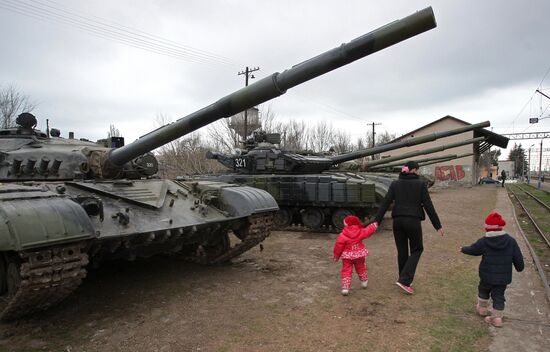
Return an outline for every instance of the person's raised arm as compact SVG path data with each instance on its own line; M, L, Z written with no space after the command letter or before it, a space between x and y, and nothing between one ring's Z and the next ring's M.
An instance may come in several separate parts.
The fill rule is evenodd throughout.
M361 230L361 234L360 235L361 239L365 239L373 235L376 231L378 227L378 226L377 222L373 222Z

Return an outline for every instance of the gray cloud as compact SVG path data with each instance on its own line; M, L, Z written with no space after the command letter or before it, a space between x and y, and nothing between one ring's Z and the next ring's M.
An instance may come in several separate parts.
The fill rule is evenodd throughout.
M280 0L276 2L235 1L89 1L81 3L57 0L65 8L100 17L199 49L234 62L232 66L219 63L195 63L153 53L94 36L74 27L28 17L2 8L3 3L14 3L9 0L0 0L0 31L5 34L0 44L0 84L14 84L40 102L36 113L40 119L50 118L65 131L73 130L80 136L94 139L103 138L112 122L131 140L153 128L155 115L161 112L179 118L242 86L243 78L236 73L246 65L262 67L256 76L261 77L285 68L427 6L425 1L349 1L345 2ZM385 121L381 128L400 133L448 114L473 122L489 118L496 128L507 128L539 83L549 65L550 49L547 44L544 27L550 4L546 1L515 2L466 0L458 2L431 1L439 27L302 86L271 102L272 109L283 119L330 120L358 135L369 120ZM516 121L519 129L527 128L526 116Z

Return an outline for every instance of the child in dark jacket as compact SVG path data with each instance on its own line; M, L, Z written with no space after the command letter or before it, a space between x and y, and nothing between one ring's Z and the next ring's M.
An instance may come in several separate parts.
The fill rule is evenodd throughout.
M479 269L480 282L478 288L478 302L476 308L479 315L484 316L486 322L496 327L501 327L505 302L504 292L512 280L512 264L518 272L523 271L524 267L523 255L515 239L505 232L503 228L506 224L499 213L493 212L486 217L485 222L486 235L470 246L462 247L461 252L469 255L482 256L482 258ZM490 297L493 301L493 311L488 309Z
M360 279L362 288L366 288L368 283L368 275L366 265L366 257L369 253L362 241L374 234L378 226L377 223L373 223L364 228L360 220L355 216L347 216L344 220L344 228L337 238L333 252L333 259L336 263L341 257L342 261L342 268L341 272L342 282L342 295L347 296L350 290L352 273L354 267Z

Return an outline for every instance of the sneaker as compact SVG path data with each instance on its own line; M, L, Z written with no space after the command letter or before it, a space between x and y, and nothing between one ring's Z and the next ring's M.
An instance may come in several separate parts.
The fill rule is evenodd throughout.
M487 323L495 327L499 328L503 326L503 322L501 317L486 316L484 319L486 323Z
M414 293L414 289L410 286L405 285L399 282L396 282L396 285L406 292L408 294L412 295Z
M344 297L345 296L349 295L349 290L347 289L342 289L341 293Z
M368 278L366 281L362 281L361 283L361 287L364 289L365 288L367 288L368 284Z

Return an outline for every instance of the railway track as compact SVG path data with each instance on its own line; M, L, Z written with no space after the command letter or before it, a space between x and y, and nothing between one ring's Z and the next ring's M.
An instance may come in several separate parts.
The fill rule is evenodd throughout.
M536 217L532 213L525 205L525 196L534 200L536 202L531 204L538 204L539 208L545 209L548 214L547 216L550 216L550 206L525 189L519 185L508 187L508 191L512 194L529 219L536 231L549 248L550 250L550 237L542 228L539 222L537 222Z
M545 223L548 228L549 221L544 219L550 219L549 215L550 211L548 204L518 184L513 186L507 186L508 194L513 204L512 208L515 220L519 230L525 241L542 282L545 290L547 301L550 302L550 270L547 269L550 265L550 245L547 236L541 227L540 222L546 221ZM516 211L516 204L520 207L529 219L532 224L535 231L531 232L533 237L538 235L532 232L537 232L543 241L532 240L524 230L520 223L520 219ZM537 216L533 215L535 209L531 208L534 204L537 208ZM537 219L543 219L537 222ZM528 203L527 207L525 203ZM527 210L530 209L534 211Z

